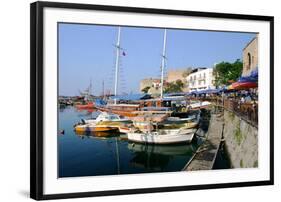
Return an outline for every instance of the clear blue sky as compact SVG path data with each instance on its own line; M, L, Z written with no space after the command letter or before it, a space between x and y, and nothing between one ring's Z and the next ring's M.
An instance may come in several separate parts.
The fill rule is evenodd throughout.
M105 89L110 89L112 93L114 89L115 42L116 44L118 27L114 26L82 25L78 24L59 24L59 95L78 95L78 90L85 90L88 86L92 78L93 92L96 96L102 94L102 83L104 80ZM214 63L218 63L222 61L234 62L237 59L242 59L242 50L245 46L255 35L250 33L217 32L205 31L183 30L168 29L167 34L167 69L173 69L189 67L213 67ZM121 46L125 49L126 56L121 56L121 66L119 94L124 92L129 93L134 92L138 92L140 79L154 77L160 77L160 72L161 56L163 45L163 38L164 30L156 28L147 28L121 27Z

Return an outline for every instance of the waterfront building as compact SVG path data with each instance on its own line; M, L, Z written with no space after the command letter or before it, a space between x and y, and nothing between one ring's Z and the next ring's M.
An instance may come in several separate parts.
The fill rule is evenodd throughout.
M146 78L148 79L144 79L140 81L140 90L139 88L140 93L147 93L153 95L157 95L159 94L160 96L161 90L161 81L160 79L152 78ZM146 91L148 92L145 92Z
M190 92L195 91L197 91L209 89L215 89L215 87L214 83L215 79L213 73L213 68L200 67L192 70L192 71L186 78L188 86Z
M189 90L186 82L186 78L185 74L187 74L188 70L192 69L190 68L183 68L179 69L176 69L168 70L167 75L167 82L170 83L178 81L176 80L181 80L184 84L183 92L188 92Z
M258 66L258 35L257 35L244 47L243 52L243 67L242 76L249 76L251 72L257 68Z

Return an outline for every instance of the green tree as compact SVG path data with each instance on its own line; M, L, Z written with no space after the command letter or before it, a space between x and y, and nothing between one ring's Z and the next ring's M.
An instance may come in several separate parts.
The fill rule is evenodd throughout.
M143 93L148 93L148 92L150 88L150 86L148 86L144 88L141 90Z
M184 83L183 84L182 80L177 80L174 82L166 83L164 89L164 93L176 93L181 92L183 91Z
M233 63L225 62L218 63L214 68L213 75L214 73L215 79L215 84L217 87L223 85L229 84L231 80L232 81L235 81L241 76L243 67L243 63L238 59Z

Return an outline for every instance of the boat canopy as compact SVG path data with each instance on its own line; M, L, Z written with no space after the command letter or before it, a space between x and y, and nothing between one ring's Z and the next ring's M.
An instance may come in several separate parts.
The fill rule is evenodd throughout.
M151 97L151 95L147 94L130 94L126 95L122 95L112 96L109 98L115 100L115 99L121 101L121 100L126 101L134 101L146 99L150 99Z
M95 101L95 105L98 106L102 106L107 104L104 100L100 99L96 99Z

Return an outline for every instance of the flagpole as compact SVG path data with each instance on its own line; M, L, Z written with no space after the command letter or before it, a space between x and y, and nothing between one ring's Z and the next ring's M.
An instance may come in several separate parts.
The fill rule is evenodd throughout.
M118 81L119 67L119 63L120 47L120 40L121 28L119 25L118 31L118 35L116 47L116 55L115 70L115 89L114 93L116 97L117 95ZM116 105L116 99L115 97L114 102Z
M163 47L162 59L161 70L161 100L163 97L163 90L164 80L163 82L164 78L164 73L165 61L166 55L165 57L166 51L166 35L167 31L165 28L164 32Z

